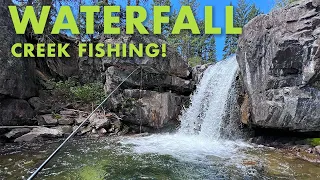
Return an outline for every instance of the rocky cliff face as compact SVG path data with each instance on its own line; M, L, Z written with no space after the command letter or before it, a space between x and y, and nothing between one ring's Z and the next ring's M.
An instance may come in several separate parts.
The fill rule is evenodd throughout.
M244 118L248 118L250 113L250 119L249 123L253 125L270 128L274 128L287 129L299 131L320 131L320 37L320 0L303 0L282 9L275 10L269 14L258 16L244 27L243 32L238 43L237 57L247 94L250 108L242 107Z
M194 84L188 64L179 55L174 49L168 47L167 52L167 57L150 58L146 56L142 58L102 58L102 67L105 77L105 90L108 94L129 75L132 71L138 67L142 68L135 72L121 87L111 99L108 104L108 108L117 113L122 118L124 122L139 126L141 125L153 129L160 129L170 124L178 123L178 117L182 108L188 101L188 97L192 92L194 88ZM123 35L110 37L102 36L100 42L109 43L144 43L142 44L154 43L161 44L165 42L158 37L138 35Z
M1 39L0 48L0 125L18 125L27 124L29 119L33 117L33 110L25 99L27 99L37 94L37 88L35 84L35 64L32 59L20 58L16 58L12 56L10 50L12 45L19 42L25 42L25 37L16 35L11 21L8 21L11 19L7 8L10 4L10 1L4 0L0 0L0 22L2 30L0 34L0 41Z

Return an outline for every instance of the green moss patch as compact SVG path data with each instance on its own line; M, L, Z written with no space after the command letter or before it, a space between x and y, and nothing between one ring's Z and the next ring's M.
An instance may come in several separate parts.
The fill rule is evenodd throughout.
M313 146L319 146L320 144L320 138L311 138L313 139L309 139L308 142Z

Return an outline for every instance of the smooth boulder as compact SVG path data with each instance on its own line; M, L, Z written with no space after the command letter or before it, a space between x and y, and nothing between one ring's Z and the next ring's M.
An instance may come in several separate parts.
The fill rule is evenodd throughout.
M248 23L243 29L243 33L240 37L238 44L237 57L243 79L244 84L249 100L250 108L242 108L248 111L241 114L251 114L248 121L252 125L266 128L287 129L294 131L320 131L320 37L320 4L318 0L303 0L298 1L287 7L275 10L268 14L258 16Z
M32 142L40 140L44 138L56 138L64 136L62 131L58 129L42 127L37 127L39 128L35 128L30 132L14 140L14 142L20 142L18 143L25 142Z

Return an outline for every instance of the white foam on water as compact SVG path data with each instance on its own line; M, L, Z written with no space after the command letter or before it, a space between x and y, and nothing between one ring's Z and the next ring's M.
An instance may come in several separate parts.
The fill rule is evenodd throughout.
M183 160L198 160L207 158L209 156L214 156L220 158L233 158L238 154L240 149L250 147L250 145L240 141L232 141L221 139L220 135L221 123L225 112L225 108L230 89L238 68L238 65L235 57L232 57L227 60L219 62L211 66L205 71L202 79L191 99L191 106L183 112L180 118L181 122L181 126L177 133L173 134L157 134L145 137L139 137L129 138L122 140L122 144L129 144L134 145L133 148L136 153L154 153L162 155L170 155Z
M212 140L200 137L197 135L184 135L178 133L174 134L158 134L142 137L129 138L122 141L123 144L129 144L133 145L134 152L141 154L149 153L153 153L161 155L170 155L178 159L188 161L194 161L205 160L209 156L214 156L220 158L230 158L235 157L238 153L239 149L251 147L251 146L247 144L240 141L235 141L223 140L225 141Z

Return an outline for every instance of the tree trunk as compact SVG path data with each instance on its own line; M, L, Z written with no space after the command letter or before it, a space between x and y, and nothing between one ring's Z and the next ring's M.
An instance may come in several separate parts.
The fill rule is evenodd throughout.
M52 20L52 10L54 7L52 1L54 0L41 0L40 3L41 6L49 6L51 7L49 15L45 26L44 33L45 36L49 36L50 34L50 23ZM44 39L46 42L47 44L47 38L44 38Z
M27 2L27 6L32 6L32 0L28 0Z
M82 29L80 26L81 22L81 13L80 8L82 4L82 0L80 0L79 4L78 13L78 27L80 27L79 29L80 29L80 32L78 36L80 44L82 42L81 33L81 29Z

